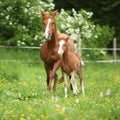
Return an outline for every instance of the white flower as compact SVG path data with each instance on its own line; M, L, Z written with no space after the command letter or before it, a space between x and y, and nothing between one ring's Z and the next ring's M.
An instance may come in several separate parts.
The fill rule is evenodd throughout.
M10 6L8 7L7 8L8 11L12 10L12 7Z
M10 16L8 14L6 17L7 21L8 20Z
M90 57L90 55L88 54L85 56Z
M100 97L103 97L103 92L100 92Z
M4 16L4 13L1 12L0 15L3 16Z
M106 51L101 50L100 53L104 55L106 55Z
M74 30L76 31L75 32L78 34L80 33L80 29L78 28Z
M36 36L35 34L34 40L36 41L38 38L37 34Z
M79 99L77 99L79 98L75 99L75 103L78 104L79 103Z
M24 30L26 27L26 26L22 26Z
M21 42L21 45L25 45L25 42Z
M98 38L98 36L96 35L93 36L96 38Z
M66 26L63 24L61 24L61 29L66 29Z
M28 9L26 8L24 8L24 12L27 13L28 11Z
M14 24L10 21L9 24L10 25Z
M29 7L30 7L30 2L28 2L26 6Z
M40 77L39 75L39 79L42 79L41 75Z
M110 91L109 88L106 92L106 95L109 96L110 95Z
M18 40L17 43L20 44L21 42L22 41Z

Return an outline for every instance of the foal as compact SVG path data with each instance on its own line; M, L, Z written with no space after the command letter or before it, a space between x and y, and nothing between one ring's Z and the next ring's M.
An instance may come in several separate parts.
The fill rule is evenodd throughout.
M67 83L66 74L70 75L71 77L71 82L73 89L73 93L77 95L78 94L78 90L75 78L76 73L77 73L80 79L80 83L82 87L82 92L83 96L85 96L84 89L84 84L82 76L82 69L81 60L79 56L78 55L78 54L71 52L68 51L68 46L67 48L66 42L68 41L69 37L68 37L64 39L59 41L58 55L59 54L61 58L60 66L61 66L64 73L64 86L65 96L67 99Z

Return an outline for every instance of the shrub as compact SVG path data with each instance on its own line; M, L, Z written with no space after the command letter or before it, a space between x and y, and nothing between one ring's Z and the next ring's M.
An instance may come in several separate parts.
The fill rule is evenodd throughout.
M78 36L80 33L82 43L82 47L91 48L100 48L107 47L108 44L112 39L114 35L114 29L106 25L107 26L102 26L96 25L92 22L90 20L93 14L92 12L88 12L84 10L81 10L77 13L73 8L72 11L67 11L69 12L64 11L64 9L61 9L61 11L57 19L59 28L62 32L67 34L71 36L71 37L74 41L76 44L78 41ZM97 58L98 60L98 56L102 57L102 54L104 57L105 53L104 51L85 51L83 56L85 57L89 56L89 58Z
M0 22L0 44L9 45L38 45L38 47L40 43L43 39L42 30L42 25L40 19L40 12L43 10L48 11L52 11L54 8L53 0L47 0L44 2L40 0L34 0L36 1L28 0L16 0L12 1L8 0L10 1L0 1L0 11L2 11L0 14L1 21Z
M42 0L38 0L34 1L30 0L16 0L12 2L8 1L0 2L0 10L2 11L0 15L1 19L0 24L0 44L9 45L15 45L22 46L20 45L39 46L44 41L43 30L43 29L40 12L44 10L45 11L51 12L55 9L54 8L53 0L47 0L43 2ZM101 47L107 47L107 45L112 39L114 35L114 29L113 29L108 26L102 26L96 25L90 20L93 14L92 12L88 12L84 10L83 9L77 12L74 8L70 11L66 11L62 8L59 14L56 19L57 19L57 26L61 32L65 33L71 36L75 43L76 44L78 40L78 34L80 34L82 42L82 47L88 47L88 48L92 47L96 48ZM84 56L88 56L92 58L95 58L101 55L103 52L99 51L89 51L91 52L86 51L88 52L84 52ZM104 54L102 54L102 55L106 55Z

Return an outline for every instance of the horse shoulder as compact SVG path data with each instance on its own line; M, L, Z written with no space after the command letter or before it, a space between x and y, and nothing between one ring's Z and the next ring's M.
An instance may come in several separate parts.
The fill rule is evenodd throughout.
M48 53L46 48L47 42L46 44L46 40L42 45L40 49L40 54L41 58L43 58L47 55L45 54Z

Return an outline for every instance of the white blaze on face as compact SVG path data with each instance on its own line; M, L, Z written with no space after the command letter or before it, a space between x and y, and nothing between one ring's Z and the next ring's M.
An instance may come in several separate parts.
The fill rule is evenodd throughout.
M45 31L44 35L45 33L45 37L47 40L49 33L48 34L49 31L49 25L51 21L51 19L48 19L48 21Z
M61 57L64 52L62 48L64 47L62 47L65 43L64 39L63 41L62 39L59 43L58 53Z

